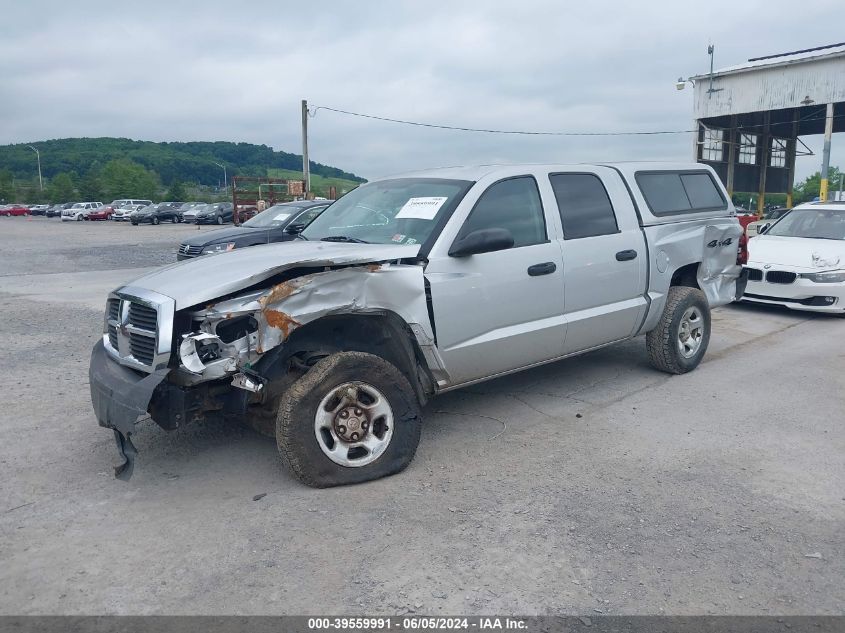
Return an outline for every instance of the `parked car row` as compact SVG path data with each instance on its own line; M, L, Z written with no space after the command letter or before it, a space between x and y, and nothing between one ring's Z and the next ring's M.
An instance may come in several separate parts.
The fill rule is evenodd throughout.
M178 202L170 201L158 203L142 199L119 199L107 204L97 201L71 202L52 205L36 205L30 206L18 204L0 205L0 216L16 216L43 215L47 217L60 217L62 221L91 221L104 220L127 221L134 225L146 223L156 225L162 222L187 222L201 224L216 224L221 225L233 221L233 203Z

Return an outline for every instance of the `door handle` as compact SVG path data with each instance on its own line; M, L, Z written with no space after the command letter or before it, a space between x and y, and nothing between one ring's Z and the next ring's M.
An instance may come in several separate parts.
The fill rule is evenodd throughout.
M622 250L624 251L617 252L615 257L617 261L626 261L635 259L637 256L637 252L634 250Z
M530 266L527 270L529 276L539 276L553 273L556 269L556 264L553 262L544 262L546 263L541 263Z

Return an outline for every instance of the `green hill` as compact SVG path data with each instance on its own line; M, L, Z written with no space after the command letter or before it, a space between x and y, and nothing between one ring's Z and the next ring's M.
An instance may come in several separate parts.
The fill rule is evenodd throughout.
M265 145L225 142L153 142L107 137L103 138L73 138L42 141L30 143L40 151L41 166L46 188L50 180L60 174L68 174L78 190L85 188L84 180L95 181L107 163L114 160L131 161L150 171L164 188L177 182L216 188L222 182L223 171L216 163L225 164L228 178L235 175L268 176L268 170L275 174L282 170L301 173L302 162L301 155L279 151ZM36 157L28 144L0 145L0 181L14 179L37 185ZM331 166L311 162L312 186L319 195L325 178L343 184L336 184L339 192L365 180L353 174Z

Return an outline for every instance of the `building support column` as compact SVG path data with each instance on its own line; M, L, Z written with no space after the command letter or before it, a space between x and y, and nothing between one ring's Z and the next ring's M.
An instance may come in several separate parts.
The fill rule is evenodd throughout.
M793 208L793 193L795 170L795 166L797 150L797 139L799 128L799 112L797 108L794 110L792 132L787 145L787 185L786 208Z
M737 155L736 147L738 118L737 115L731 115L730 124L730 128L728 131L728 137L727 141L728 147L726 185L726 189L731 200L734 192L734 184L735 166Z
M693 142L692 146L693 154L693 161L698 162L701 157L699 148L703 147L701 135L702 135L702 126L699 119L695 119L695 131L693 137Z
M828 103L826 107L826 112L823 153L823 160L821 172L819 200L823 202L828 200L829 179L829 169L831 146L833 123L833 116L834 108L833 103Z
M757 209L757 214L758 218L762 218L765 206L766 182L771 144L770 131L770 111L765 111L764 116L763 133L758 137L760 144L760 149L759 153L760 161L760 173Z

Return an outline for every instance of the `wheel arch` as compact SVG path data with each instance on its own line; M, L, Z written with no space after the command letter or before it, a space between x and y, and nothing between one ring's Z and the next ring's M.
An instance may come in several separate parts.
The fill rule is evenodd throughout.
M397 313L389 310L381 310L370 312L342 313L326 315L305 324L293 331L284 343L267 352L256 365L256 370L272 383L285 384L285 376L305 371L322 358L334 353L351 351L364 352L378 356L391 363L404 374L414 389L421 406L434 392L435 382L419 344L410 327Z
M670 280L669 286L683 286L701 289L698 280L698 272L701 262L697 261L679 267L673 271Z

